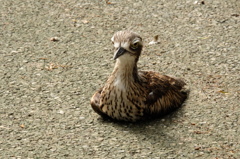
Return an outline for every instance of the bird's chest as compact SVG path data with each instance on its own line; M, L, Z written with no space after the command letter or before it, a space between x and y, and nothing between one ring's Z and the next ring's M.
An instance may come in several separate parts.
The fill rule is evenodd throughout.
M137 88L131 87L127 87L120 81L114 81L111 85L107 86L103 89L101 101L101 106L100 106L103 112L107 114L109 116L115 119L129 121L133 121L137 120L143 116L143 112L144 102L143 102L145 98Z

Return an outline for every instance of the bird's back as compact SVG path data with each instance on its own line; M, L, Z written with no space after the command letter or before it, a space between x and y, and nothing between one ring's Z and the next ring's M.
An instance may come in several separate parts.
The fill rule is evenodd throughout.
M185 88L186 83L180 79L175 78L150 71L140 71L139 74L140 78L142 82L142 86L147 90L146 101L144 102L145 104L145 115L156 116L167 113L171 111L180 107L183 103L187 97L188 92Z

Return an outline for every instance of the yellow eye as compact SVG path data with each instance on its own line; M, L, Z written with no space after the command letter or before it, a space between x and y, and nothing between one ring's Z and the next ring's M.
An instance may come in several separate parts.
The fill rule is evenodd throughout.
M139 44L140 43L136 42L132 44L131 47L133 49L137 49L139 45Z

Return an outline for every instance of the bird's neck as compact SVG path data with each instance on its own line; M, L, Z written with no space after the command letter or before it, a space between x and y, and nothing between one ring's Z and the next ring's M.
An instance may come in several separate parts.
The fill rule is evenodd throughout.
M131 84L139 81L139 79L137 67L137 61L129 61L119 60L119 58L116 62L112 75L110 77L114 85L114 86L122 88L128 88Z

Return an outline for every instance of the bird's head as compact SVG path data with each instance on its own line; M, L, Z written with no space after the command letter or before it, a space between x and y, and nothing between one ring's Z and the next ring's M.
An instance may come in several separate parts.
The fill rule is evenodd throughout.
M119 31L115 33L111 39L113 44L114 44L115 51L113 59L115 60L118 59L121 61L126 61L133 60L138 61L138 59L141 53L143 45L142 42L142 38L137 34L133 32L129 31Z

